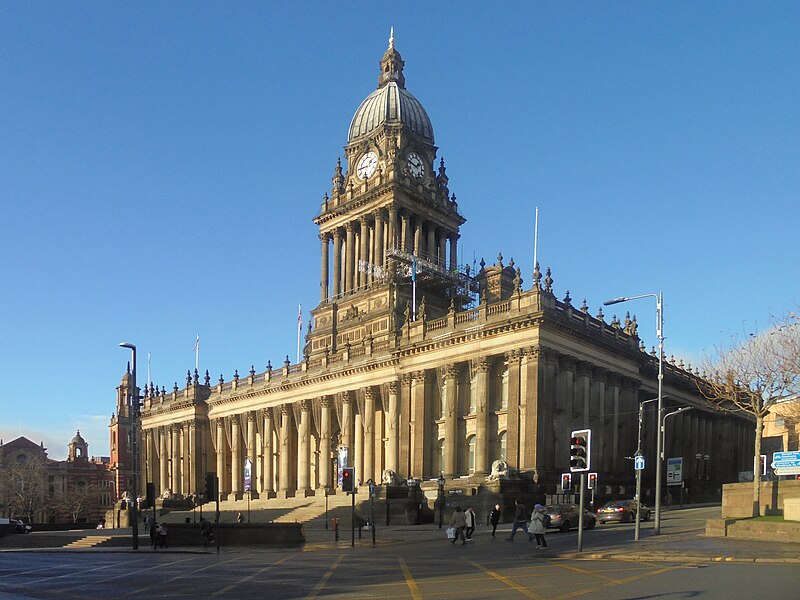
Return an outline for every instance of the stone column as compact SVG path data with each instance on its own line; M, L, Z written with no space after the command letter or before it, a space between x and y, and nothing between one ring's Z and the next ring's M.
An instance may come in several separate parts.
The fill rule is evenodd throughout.
M412 416L411 427L411 477L423 478L428 474L425 469L428 465L426 459L426 427L429 409L427 405L425 396L426 388L426 371L420 371L413 374L411 385L411 412Z
M439 238L437 264L444 268L447 264L446 259L446 252L447 248L446 245L447 240L445 231L440 229L439 234Z
M446 367L445 374L445 437L444 442L445 464L445 476L451 477L457 474L458 439L457 440L458 422L457 383L458 368L452 364Z
M172 440L171 457L171 483L170 487L173 493L177 495L182 494L181 479L182 472L181 465L181 425L176 423L171 426L171 436Z
M342 291L341 280L342 276L341 269L341 261L342 263L341 252L342 242L340 229L336 228L333 233L333 269L332 294L335 299Z
M365 391L364 414L362 418L364 444L363 445L363 481L367 482L370 478L380 484L376 477L374 466L375 450L375 435L374 428L375 408L374 391L372 387L367 387Z
M488 385L489 363L485 356L478 360L476 376L476 433L475 456L475 474L481 474L488 473L488 449L489 393Z
M386 416L386 434L387 439L386 452L386 468L398 474L398 436L399 432L398 427L398 384L395 380L388 383L388 410Z
M369 259L368 252L368 243L369 239L368 222L366 217L362 216L359 220L360 226L360 235L359 239L360 243L360 247L357 265L358 281L358 288L362 289L366 288L368 279L367 264Z
M385 266L385 254L384 231L384 209L378 209L375 213L375 234L374 236L375 242L374 246L375 250L375 254L374 259L375 265L383 269Z
M320 301L325 302L328 297L328 285L329 275L328 271L329 265L329 241L327 233L321 233L319 236L321 243L321 270L320 293Z
M422 222L420 217L416 217L414 220L413 231L414 236L413 241L413 252L418 256L420 255L422 248Z
M327 396L320 397L321 409L319 451L319 488L324 491L326 488L331 486L331 417L332 403L331 398Z
M226 456L227 444L225 430L224 418L218 418L217 423L216 464L216 474L218 478L218 491L221 499L227 497L228 488L227 485L227 465Z
M592 368L590 363L584 362L577 363L577 381L575 397L575 403L576 409L580 416L579 420L575 423L581 423L583 427L590 427L590 406L591 378Z
M548 469L553 469L567 462L566 456L562 461L560 451L557 459L555 449L560 447L553 441L559 438L555 430L557 398L557 382L558 352L551 349L542 348L540 353L542 362L541 369L539 393L540 427L539 431L544 437L540 438L539 452L542 458L538 463ZM561 433L561 439L565 441L569 435Z
M234 500L238 500L243 498L242 473L243 464L241 450L240 415L235 415L231 417L231 491Z
M247 414L247 457L251 462L251 497L255 499L259 498L258 490L260 486L255 476L256 472L257 448L256 447L256 414L250 410Z
M290 445L291 438L289 429L291 426L291 409L288 404L281 405L280 446L279 450L280 456L279 486L280 496L284 498L292 496L291 490L290 469L291 450Z
M571 425L576 423L575 419L577 413L574 395L574 383L575 359L569 356L560 356L557 362L557 370L556 381L557 389L556 393L557 403L553 443L555 449L569 448L569 435L572 429ZM560 462L558 455L556 455L556 467Z
M411 246L409 242L410 234L410 220L408 214L404 211L401 217L401 235L400 237L401 251L407 253L411 251Z
M506 422L506 461L519 470L521 457L519 444L520 440L520 351L511 351L506 354L508 373L508 398Z
M306 497L311 494L310 477L310 466L309 462L310 458L310 403L307 399L300 401L300 421L298 429L298 475L297 494L302 497Z
M436 232L433 223L428 222L427 227L427 238L425 250L428 256L429 260L435 263L436 261L436 247L435 236Z
M596 366L592 371L591 397L590 404L590 423L592 423L593 434L592 439L592 449L596 466L596 471L602 471L603 457L607 450L606 437L603 433L603 426L605 415L604 407L605 405L605 388L607 373L605 369ZM643 429L643 435L647 432L646 425ZM637 408L636 418L638 424L638 406Z
M184 424L185 454L184 469L184 489L187 493L194 494L202 493L203 489L198 476L198 465L202 455L202 451L197 441L197 426L194 420Z
M458 266L457 259L457 250L458 234L454 233L449 237L450 247L450 253L449 260L450 270L456 270Z
M170 489L169 466L169 427L160 428L160 488L159 492L163 493L166 489Z
M346 228L345 255L345 282L343 292L346 293L352 293L354 286L354 262L355 258L354 237L354 229L352 223L347 223Z
M364 481L363 470L363 430L362 415L359 413L355 413L354 418L354 424L353 455L356 481Z
M263 446L263 460L261 490L268 497L274 497L275 493L274 480L274 470L273 425L272 409L267 408L262 411L263 419L263 432L262 436Z
M340 431L340 444L348 448L348 466L354 465L353 458L354 448L352 432L353 425L352 402L350 392L342 392L340 396L342 404Z
M388 227L387 236L388 238L384 246L388 249L393 249L397 246L396 242L397 210L394 205L390 205L388 211Z
M620 376L613 372L608 378L604 406L605 412L602 431L607 440L606 451L603 457L602 470L609 473L616 472L616 462L619 451L618 444L618 412L620 381Z

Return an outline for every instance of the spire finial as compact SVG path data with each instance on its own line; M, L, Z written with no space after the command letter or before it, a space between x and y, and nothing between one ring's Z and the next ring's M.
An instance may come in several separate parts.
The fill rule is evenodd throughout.
M393 49L394 47L394 42L393 25L390 29L389 45L389 49Z

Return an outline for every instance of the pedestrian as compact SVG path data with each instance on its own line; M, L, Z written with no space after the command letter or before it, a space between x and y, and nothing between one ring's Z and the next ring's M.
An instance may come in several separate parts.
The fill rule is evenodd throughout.
M203 517L200 518L201 530L201 535L203 539L203 546L208 547L210 543L212 534L212 530L210 522Z
M466 539L470 541L472 540L472 535L475 530L476 516L471 506L468 506L464 514L465 518L466 526Z
M162 522L158 528L158 536L161 548L167 548L167 526L166 522Z
M542 505L537 503L531 516L530 533L533 533L537 544L537 548L542 549L547 549L547 543L545 538L546 528L546 513L545 509Z
M244 522L244 517L242 513L240 511L237 516L237 522L240 524Z
M157 524L154 519L150 519L149 524L150 522L149 532L151 543L153 550L157 550Z
M519 499L515 499L515 515L511 533L509 538L505 540L512 542L516 532L520 528L524 530L528 536L529 541L532 541L533 537L528 531L527 520L528 516L526 507Z
M490 522L492 526L492 537L495 537L495 533L501 516L501 505L497 503L490 513Z
M454 545L457 539L461 538L462 546L466 544L465 532L466 524L464 513L460 507L456 507L454 513L452 514L449 526L455 530L455 535L451 542Z

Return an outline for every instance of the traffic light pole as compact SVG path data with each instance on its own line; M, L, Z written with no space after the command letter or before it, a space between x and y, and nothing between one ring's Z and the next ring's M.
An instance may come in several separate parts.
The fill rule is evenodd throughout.
M585 489L585 479L586 475L583 471L580 475L579 515L578 532L578 552L582 551L583 538L584 520Z
M355 535L355 492L350 492L351 498L351 547L354 547Z

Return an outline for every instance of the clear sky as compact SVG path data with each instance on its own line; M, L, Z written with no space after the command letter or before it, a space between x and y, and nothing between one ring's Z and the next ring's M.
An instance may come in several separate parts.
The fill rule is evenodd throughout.
M130 352L117 347L122 340L138 345L140 382L145 383L148 351L153 382L170 390L194 365L193 341L200 334L200 368L215 380L295 358L297 304L303 304L304 322L319 298L319 243L312 219L318 213L357 106L377 86L378 66L392 25L405 64L406 86L426 107L465 223L460 248L465 262L514 258L528 289L531 281L535 206L540 208L539 260L552 268L558 298L568 290L577 306L585 297L593 315L609 297L664 291L666 352L693 362L731 336L757 330L799 304L797 224L800 177L800 2L462 2L458 3L396 2L0 2L0 204L4 221L0 247L0 433L5 442L23 433L61 459L76 428L87 438L90 454L108 455L108 424ZM645 344L655 344L655 303L649 299L606 308L606 319L636 312Z

